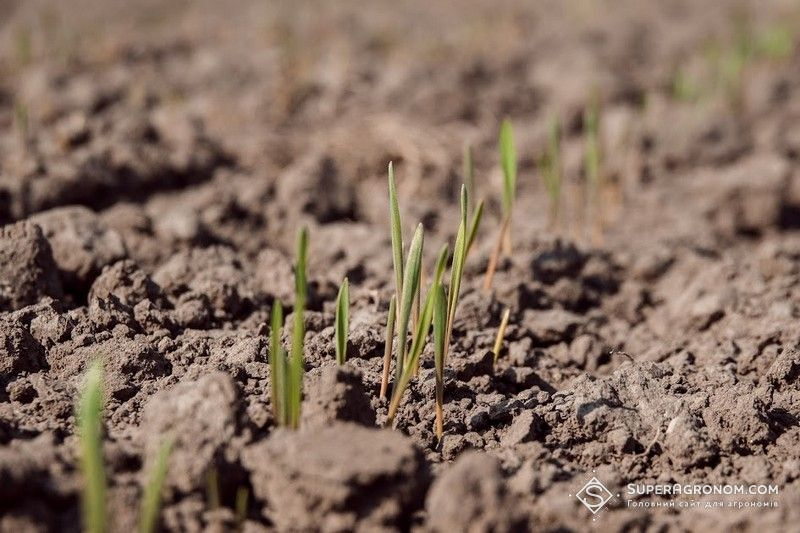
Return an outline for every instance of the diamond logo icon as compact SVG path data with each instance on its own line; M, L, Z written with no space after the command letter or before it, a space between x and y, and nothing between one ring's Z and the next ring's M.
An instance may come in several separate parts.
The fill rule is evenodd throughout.
M586 483L576 495L577 498L594 514L601 510L606 503L614 496L596 477L594 477Z

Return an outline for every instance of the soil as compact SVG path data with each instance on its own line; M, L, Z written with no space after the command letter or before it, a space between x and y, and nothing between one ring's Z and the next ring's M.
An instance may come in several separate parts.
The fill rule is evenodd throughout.
M80 531L80 489L74 407L87 365L99 357L105 368L105 454L113 531L133 531L144 482L165 434L177 436L165 485L161 527L167 531L728 531L792 531L800 521L800 50L795 44L780 57L753 54L733 95L720 87L686 99L673 90L678 69L702 80L710 78L712 50L732 49L744 26L755 35L783 24L800 37L800 12L791 1L527 2L365 2L181 2L77 0L65 3L0 2L0 403L0 531ZM434 436L434 370L429 346L392 428L383 428L388 405L378 398L388 303L394 287L387 211L386 164L395 161L406 239L418 220L425 224L427 269L440 245L455 238L463 145L474 146L477 194L487 200L486 214L466 268L445 383L445 436L439 443ZM300 430L276 429L270 405L268 315L276 299L292 310L294 234L302 224L310 228L305 397ZM482 277L501 221L497 126L506 115L513 120L521 164L510 254L502 257L491 294L481 292ZM564 192L560 222L548 226L548 199L536 168L553 112L562 119ZM604 185L594 218L584 216L584 110L595 97L599 102ZM675 498L627 494L628 484L778 485L776 496ZM350 279L352 306L348 363L336 367L333 337L334 300L342 277ZM614 496L595 516L574 495L595 476ZM491 351L503 310L512 309L504 350L494 368ZM778 503L769 507L717 507L728 500ZM241 492L249 495L243 514L234 512ZM675 507L633 507L630 503L672 503Z

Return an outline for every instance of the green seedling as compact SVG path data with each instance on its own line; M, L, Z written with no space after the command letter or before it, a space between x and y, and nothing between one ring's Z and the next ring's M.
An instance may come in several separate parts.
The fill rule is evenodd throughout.
M104 466L102 445L103 371L101 363L95 360L87 372L78 408L78 434L80 441L80 463L83 480L83 491L82 496L84 528L87 533L102 533L106 531L107 523L106 498L106 476Z
M219 486L219 478L217 469L213 467L206 472L206 495L207 505L209 509L214 510L220 508L221 504L221 500Z
M306 228L302 228L298 234L297 245L297 255L295 267L295 293L294 316L291 351L287 354L280 341L283 324L283 313L281 303L276 301L271 314L271 326L270 357L273 410L277 424L295 429L299 426L301 411L302 389L304 369L303 355L304 333L304 313L307 296L306 265L308 242L308 233Z
M488 292L491 288L499 257L505 247L506 254L510 254L510 232L512 212L516 193L517 159L513 136L513 130L510 121L506 119L502 124L500 134L500 143L501 165L503 173L503 191L502 198L503 216L497 243L489 260L483 286L484 291Z
M349 282L346 277L343 281L338 292L335 316L335 328L336 356L338 364L343 365L346 360L346 356L349 327L349 307L350 303L349 294Z
M443 434L443 401L444 379L444 372L446 344L447 316L447 298L443 287L440 284L434 298L434 314L433 319L434 341L435 369L436 382L435 393L435 417L436 422L435 431L438 441L441 441Z
M502 344L504 339L510 315L510 308L506 308L503 313L501 321L497 334L493 348L493 367L496 366L499 355L502 348Z
M395 277L395 297L399 303L402 294L404 273L403 270L403 247L402 228L393 165L390 161L388 168L389 196L391 239ZM400 309L398 307L397 311L399 320Z
M396 297L392 294L390 301L389 310L387 318L387 326L385 338L385 343L384 360L380 394L380 399L385 400L388 387L388 382L392 353L395 325L397 313L396 308Z
M249 492L247 488L242 486L237 488L235 499L235 520L238 527L241 529L247 517L248 504L249 496Z
M549 227L552 229L557 227L559 218L562 176L561 147L561 128L557 115L552 115L548 122L547 148L545 153L539 162L539 170L548 196L549 206Z
M402 397L410 381L414 374L418 359L422 352L431 326L433 311L433 297L439 289L439 284L434 284L429 292L421 311L419 323L414 335L412 345L403 364L400 375L394 386L388 412L386 423L387 427L392 424L396 415Z
M166 438L159 448L155 463L152 468L147 481L142 498L139 523L139 533L152 533L156 530L161 504L161 495L163 486L168 470L168 464L173 445L173 438Z
M603 229L603 217L601 196L603 185L601 170L601 156L599 134L599 115L597 99L593 99L590 105L586 108L584 117L585 133L585 163L586 181L591 212L592 234L594 242L599 245L602 241Z

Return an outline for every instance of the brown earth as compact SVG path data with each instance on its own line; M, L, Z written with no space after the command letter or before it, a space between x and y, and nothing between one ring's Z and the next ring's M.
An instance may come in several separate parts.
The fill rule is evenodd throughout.
M74 407L83 372L98 357L105 367L105 450L113 531L133 531L145 476L165 433L177 435L165 487L162 526L167 531L527 531L792 531L800 521L800 140L800 49L794 42L782 53L755 45L737 83L715 87L715 69L745 31L755 43L779 26L800 37L800 9L790 1L427 2L181 2L77 0L68 4L0 1L0 224L0 318L0 531L75 531L81 529ZM383 428L387 405L378 398L388 300L393 290L385 176L387 161L395 161L407 239L417 220L426 225L426 263L456 229L463 145L475 147L477 192L487 200L487 213L467 266L445 385L445 437L435 442L431 347L399 410L395 430ZM275 300L292 305L294 234L305 223L311 234L304 413L299 432L275 429L270 404L267 315ZM512 118L521 162L511 256L501 260L491 296L479 290L500 219L499 121ZM628 483L778 485L780 495L730 497L739 502L777 501L777 507L716 508L719 497L650 498L626 494ZM584 220L584 111L591 98L600 99L603 238ZM564 196L561 224L547 228L547 198L536 167L553 113L563 120ZM345 274L352 284L351 335L346 366L334 365L333 300ZM573 495L594 475L615 495L600 514L593 516ZM493 369L491 347L505 306L512 308L504 353ZM673 89L679 73L699 82L695 95ZM239 488L250 495L243 521L233 513ZM674 508L631 508L630 502L675 502Z

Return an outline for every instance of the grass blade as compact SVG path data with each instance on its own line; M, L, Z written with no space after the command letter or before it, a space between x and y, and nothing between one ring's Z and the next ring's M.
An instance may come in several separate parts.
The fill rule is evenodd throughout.
M414 299L419 283L421 267L421 261L424 238L422 225L419 224L412 239L404 273L402 298L400 302L400 318L397 331L398 337L396 379L396 383L399 382L406 360L406 349L411 311L414 303Z
M480 224L483 215L484 207L484 201L480 200L478 204L473 213L473 214L467 241L467 255L475 240L477 233L478 228Z
M514 201L517 175L517 159L513 135L513 130L511 122L506 118L501 125L500 138L501 163L503 174L503 212L504 216L510 216Z
M237 488L235 499L235 520L238 527L242 528L247 517L249 493L248 488L241 486Z
M510 308L506 308L504 311L493 348L493 367L496 365L500 351L501 351L504 338L510 315Z
M80 441L81 455L81 460L80 464L83 478L83 518L85 531L89 533L102 533L106 531L107 522L106 499L106 477L104 466L102 444L103 370L100 361L95 361L87 371L84 385L78 407L78 433Z
M474 165L473 150L470 145L466 145L464 149L463 160L463 169L464 181L470 201L474 198L475 191L474 174Z
M403 292L403 282L404 278L403 261L403 246L402 229L398 199L394 171L392 162L390 162L388 167L389 199L391 238L394 270L395 272L395 291L396 297L399 301Z
M443 433L443 381L447 320L447 299L443 286L438 285L438 289L435 294L434 299L433 322L435 359L435 369L436 387L435 392L436 414L436 425L435 430L438 441L441 441Z
M466 212L467 198L466 188L462 187L461 196L461 220L457 233L451 270L451 277L447 305L447 321L445 345L444 360L446 361L448 348L450 340L460 288L464 265L466 258L467 244L466 240L467 216Z
M349 327L349 307L350 303L349 292L349 280L345 278L340 287L337 300L335 319L336 351L336 356L338 364L343 365L346 360L346 355Z
M271 379L271 393L273 411L275 420L278 425L285 425L287 422L285 397L286 399L286 359L284 355L284 351L281 345L281 332L284 320L283 315L283 310L280 301L276 300L273 306L271 314L270 357Z
M380 393L380 397L382 400L386 398L386 394L388 387L388 379L389 375L394 335L395 324L397 315L396 306L396 297L392 294L390 301L387 319L387 326L385 340L384 362Z
M164 440L159 448L156 460L149 475L142 498L139 525L139 533L152 533L156 530L161 504L161 496L162 488L167 474L169 461L174 441L169 437Z
M299 426L301 407L303 367L304 313L307 295L306 268L308 241L308 229L304 227L299 231L297 241L297 254L295 272L295 296L293 334L289 367L289 426L294 429Z

